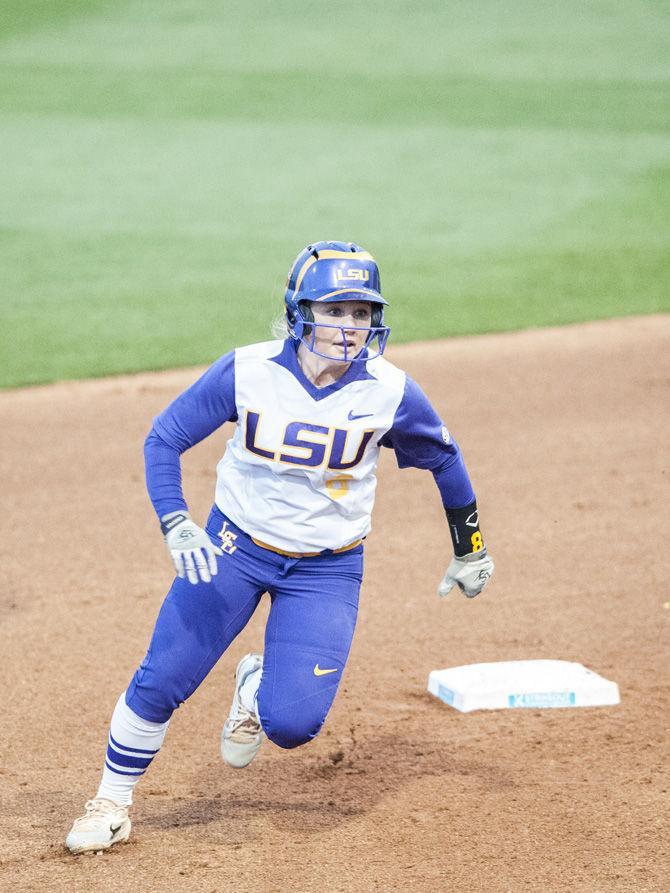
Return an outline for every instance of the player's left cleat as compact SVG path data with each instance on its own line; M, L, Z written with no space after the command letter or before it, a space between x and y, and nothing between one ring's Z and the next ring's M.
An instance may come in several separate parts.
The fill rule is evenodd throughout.
M127 806L121 806L108 799L96 798L85 802L85 814L76 819L66 839L66 845L73 854L78 854L105 850L117 843L126 841L130 835L131 825Z
M228 717L223 727L221 738L221 753L226 763L235 768L244 768L254 759L265 737L260 723L255 713L248 710L242 702L240 691L249 676L262 668L263 655L251 653L242 658L237 667L235 692Z

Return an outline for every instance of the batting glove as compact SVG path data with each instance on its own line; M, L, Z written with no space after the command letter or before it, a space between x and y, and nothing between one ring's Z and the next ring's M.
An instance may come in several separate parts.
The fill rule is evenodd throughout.
M447 596L456 583L467 598L473 598L480 593L494 572L494 563L484 550L459 557L453 558L437 590L439 597Z
M210 583L212 576L218 573L216 555L223 555L221 549L214 545L206 532L192 521L188 512L173 512L161 517L161 528L177 574L181 578L187 577L191 584L197 584L200 580Z

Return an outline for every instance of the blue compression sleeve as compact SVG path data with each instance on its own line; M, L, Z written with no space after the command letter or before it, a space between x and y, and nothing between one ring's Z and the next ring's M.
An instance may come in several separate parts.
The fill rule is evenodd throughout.
M171 512L178 511L187 511L187 505L183 496L181 476L180 451L164 442L153 427L145 441L144 448L146 484L149 495L154 508L159 518Z
M392 426L380 441L380 445L394 449L399 468L413 467L431 470L440 492L445 509L465 506L474 501L475 495L458 444L453 440L444 424L419 386L407 375L404 394L396 412Z
M189 388L179 396L155 418L144 447L146 483L150 499L159 518L169 512L188 509L182 492L180 454L202 440L226 422L237 420L235 397L234 352L230 352L219 359Z
M457 453L455 457L451 457L438 469L433 469L433 475L441 495L442 502L445 509L458 508L471 504L476 498L460 450L456 444Z

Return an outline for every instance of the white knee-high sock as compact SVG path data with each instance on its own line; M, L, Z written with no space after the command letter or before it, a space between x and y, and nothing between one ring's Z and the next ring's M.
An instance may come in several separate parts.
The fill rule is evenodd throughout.
M107 753L101 782L96 797L109 799L120 805L131 805L133 789L148 767L163 743L169 722L159 723L146 720L138 716L125 704L125 692L120 697L113 712L108 741Z
M257 695L262 675L262 668L260 668L248 676L240 689L240 698L244 707L257 717L259 721L257 706Z

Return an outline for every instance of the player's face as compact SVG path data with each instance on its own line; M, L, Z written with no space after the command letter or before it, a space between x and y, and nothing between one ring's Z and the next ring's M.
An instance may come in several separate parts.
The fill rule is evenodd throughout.
M319 353L336 358L345 357L345 343L347 357L355 357L365 345L371 323L371 303L363 301L343 301L323 304L312 302L311 307L315 323L324 323L343 328L327 328L320 326L315 327L316 334L314 347Z

